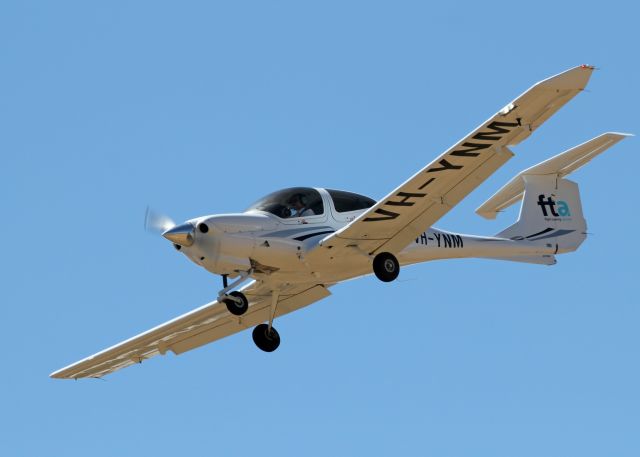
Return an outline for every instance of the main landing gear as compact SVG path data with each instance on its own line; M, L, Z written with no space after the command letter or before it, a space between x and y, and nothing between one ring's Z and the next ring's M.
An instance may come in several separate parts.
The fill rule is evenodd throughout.
M384 282L390 282L394 280L398 277L400 269L399 262L393 254L387 252L383 252L376 255L373 261L373 271L377 278Z
M279 290L272 290L271 304L269 310L269 319L267 324L263 323L256 326L251 334L254 342L258 348L265 352L273 352L280 346L280 337L278 332L273 326L273 322L276 312L277 306L279 299Z
M242 292L238 291L227 292L235 287L242 282L252 273L250 272L241 272L239 278L231 284L229 286L227 279L227 275L223 275L223 288L218 295L218 301L224 303L231 314L239 316L244 314L248 308L248 301L246 297Z
M255 327L252 333L252 337L254 342L258 348L265 352L271 352L275 351L278 347L280 343L280 337L274 326L269 329L269 325L262 323Z

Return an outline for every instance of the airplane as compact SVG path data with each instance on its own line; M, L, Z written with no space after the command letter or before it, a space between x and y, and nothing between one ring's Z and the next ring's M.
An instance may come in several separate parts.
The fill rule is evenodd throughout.
M274 192L258 200L242 213L201 216L177 225L166 217L148 213L147 224L158 229L177 251L199 266L222 278L222 287L214 301L109 348L52 373L51 378L99 378L123 368L169 351L177 355L252 327L253 340L259 349L269 353L279 348L280 336L273 324L274 319L328 297L332 286L340 282L373 273L380 281L393 282L398 276L401 268L415 263L452 258L487 258L547 265L555 265L556 255L575 251L588 236L577 185L565 177L628 135L619 133L605 133L521 172L477 209L478 215L491 219L511 205L522 202L518 221L494 236L465 235L431 227L515 154L508 147L519 144L585 87L593 71L593 66L581 65L537 83L380 200L341 190L305 187L288 188Z

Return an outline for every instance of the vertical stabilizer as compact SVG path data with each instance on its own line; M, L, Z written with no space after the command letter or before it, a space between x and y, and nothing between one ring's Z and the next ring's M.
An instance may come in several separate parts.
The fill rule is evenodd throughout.
M578 184L567 179L560 179L554 176L523 176L525 187L519 218L517 222L496 236L518 240L524 240L555 245L556 253L575 251L586 238L586 222L583 216Z

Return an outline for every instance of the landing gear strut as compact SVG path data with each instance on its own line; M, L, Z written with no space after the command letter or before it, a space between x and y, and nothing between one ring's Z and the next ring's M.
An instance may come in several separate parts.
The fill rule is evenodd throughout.
M218 301L224 303L231 314L239 316L244 314L248 308L248 301L245 295L239 291L233 291L228 293L228 291L232 289L241 283L253 272L250 270L247 272L240 272L240 277L230 284L228 284L227 275L223 275L223 288L218 295Z
M393 254L387 252L383 252L376 255L373 261L373 271L377 278L384 282L390 282L394 280L398 277L400 269L399 262Z

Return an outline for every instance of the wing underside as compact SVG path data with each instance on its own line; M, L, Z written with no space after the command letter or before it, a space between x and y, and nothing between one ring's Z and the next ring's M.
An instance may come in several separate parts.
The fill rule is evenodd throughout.
M216 301L212 302L98 353L50 374L54 378L75 379L89 377L100 377L158 355L163 355L170 351L177 355L254 326L269 319L271 300L271 292L269 288L254 281L242 289L249 301L249 308L243 316L231 315L224 304ZM281 316L315 302L331 294L324 285L307 285L305 286L293 286L281 293L278 301L275 316Z

